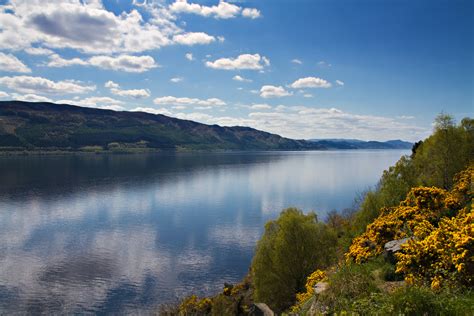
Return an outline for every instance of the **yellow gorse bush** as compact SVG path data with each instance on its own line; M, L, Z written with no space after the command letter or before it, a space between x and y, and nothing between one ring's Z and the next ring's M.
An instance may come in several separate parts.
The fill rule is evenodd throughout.
M314 271L311 275L307 277L307 280L305 286L306 292L296 294L296 299L297 301L295 305L290 308L291 312L295 313L299 311L304 303L314 295L314 288L317 283L322 281L326 278L326 274L325 272L318 269L318 270Z
M355 238L346 255L347 259L360 263L381 253L386 242L411 236L413 231L418 224L424 221L435 224L446 211L445 199L448 194L445 190L437 188L418 187L413 189L408 193L407 197L398 207L383 209L381 215L368 225L365 233Z
M354 239L346 255L346 260L361 263L381 253L385 243L391 240L411 237L402 247L402 252L398 254L397 272L405 274L406 283L428 283L435 290L445 285L465 285L472 286L474 282L474 212L472 208L474 167L471 166L456 176L454 188L449 193L445 190L433 187L421 187L413 188L408 194L406 199L397 207L382 210L382 214L367 226L366 232Z
M414 239L410 240L402 246L402 252L397 254L397 272L404 273L407 278L411 283L430 284L433 289L437 290L443 285L461 285L470 286L474 285L474 210L465 208L458 213L458 215L452 218L443 218L437 227L429 226L420 231L416 230Z
M200 299L195 295L191 295L182 301L179 307L179 315L202 315L209 314L211 310L212 306L212 300L209 298L204 298Z

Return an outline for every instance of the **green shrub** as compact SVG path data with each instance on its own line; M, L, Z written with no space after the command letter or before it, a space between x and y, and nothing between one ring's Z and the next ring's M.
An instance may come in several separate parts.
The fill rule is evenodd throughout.
M430 288L411 286L407 286L394 291L389 297L389 304L393 307L394 314L413 315L472 315L474 308L474 298L471 293L463 294L451 292L435 293Z
M474 307L474 296L471 292L465 293L447 292L435 293L429 288L413 286L404 286L390 293L372 293L364 297L355 300L341 309L335 310L336 313L346 312L357 315L397 315L410 316L427 315L431 316L442 315L451 315L455 316L468 315L473 315Z
M334 232L325 225L317 222L315 214L304 215L299 209L290 208L283 211L277 220L268 222L265 226L265 232L258 244L252 264L252 269L254 280L256 302L264 302L277 312L281 312L291 306L295 301L296 293L303 292L307 276L317 269L326 267L335 261L337 238Z
M372 272L373 270L371 265L362 265L350 263L340 266L337 272L328 277L329 288L320 295L318 299L322 305L327 307L332 312L352 310L352 302L359 299L368 298L370 294L379 292L374 274Z

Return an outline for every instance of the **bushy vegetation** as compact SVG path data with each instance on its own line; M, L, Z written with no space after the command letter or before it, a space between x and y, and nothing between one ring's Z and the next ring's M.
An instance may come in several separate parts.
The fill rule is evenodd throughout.
M416 143L412 150L412 155L403 157L393 166L384 172L376 189L367 193L357 212L351 220L354 223L352 227L353 234L357 235L364 231L368 225L378 216L383 208L397 206L406 196L411 189L418 186L432 187L432 186L447 190L451 189L455 175L469 165L474 156L474 119L464 118L461 123L456 125L452 117L446 114L440 114L435 121L435 126L433 134L425 140Z
M299 209L290 208L283 211L277 220L268 222L265 226L264 234L258 243L252 265L252 271L254 280L255 292L254 298L258 301L264 302L276 311L280 312L288 308L294 303L297 293L304 292L307 277L315 270L328 267L336 259L336 236L326 225L318 222L315 214L311 213L305 216Z
M397 254L397 272L405 274L405 279L409 284L418 283L424 285L431 285L433 290L439 289L443 283L458 287L474 285L474 214L471 203L473 195L472 180L474 173L474 167L469 167L456 177L457 181L452 191L448 192L442 189L421 187L413 188L402 203L397 207L385 209L382 214L369 225L365 233L355 238L346 256L350 260L360 263L382 253L384 244L392 239L410 238L402 247L402 252Z

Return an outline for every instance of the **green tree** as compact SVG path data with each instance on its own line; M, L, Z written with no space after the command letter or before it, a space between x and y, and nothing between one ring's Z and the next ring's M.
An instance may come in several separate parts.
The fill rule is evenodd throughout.
M433 134L425 140L414 143L411 156L404 156L393 166L384 172L375 190L368 191L360 205L358 211L353 215L352 224L352 232L356 235L365 230L367 224L371 223L379 214L383 207L397 206L403 200L410 189L419 185L441 187L447 189L451 188L454 175L462 170L474 160L474 120L470 118L464 118L460 124L456 125L453 117L448 114L442 113L435 118Z
M252 264L252 270L255 288L255 300L268 304L273 310L280 312L291 306L295 301L296 293L303 292L307 276L317 269L326 267L335 260L337 239L335 233L324 224L318 222L314 212L306 215L296 208L288 208L282 212L277 220L268 222L265 226L265 232L258 244Z
M430 186L437 186L447 189L451 188L454 175L465 167L469 162L473 160L473 120L465 117L459 125L455 125L453 118L449 115L442 113L435 119L434 133L422 143L413 160L420 184Z

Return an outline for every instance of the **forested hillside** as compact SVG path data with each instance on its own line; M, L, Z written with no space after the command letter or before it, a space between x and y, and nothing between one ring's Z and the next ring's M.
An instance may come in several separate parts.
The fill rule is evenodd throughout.
M322 149L321 145L316 144L302 140L294 140L247 127L223 127L216 125L207 125L196 122L142 112L125 112L88 108L62 104L21 102L22 101L0 101L0 150L65 150L74 151L78 150L93 151L126 151L154 149L251 150L287 150Z

